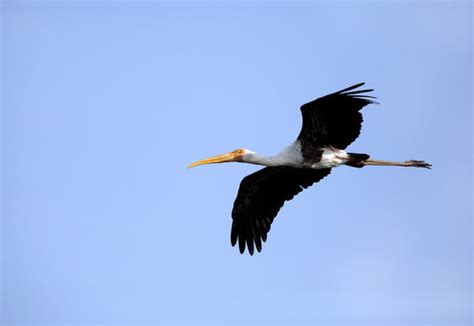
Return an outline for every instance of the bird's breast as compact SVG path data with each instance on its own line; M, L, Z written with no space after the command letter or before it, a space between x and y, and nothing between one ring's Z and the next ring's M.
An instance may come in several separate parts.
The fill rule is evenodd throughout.
M322 153L320 161L312 164L310 168L316 169L320 169L333 168L346 163L348 158L347 152L335 148L329 147L327 148L323 148L323 153Z

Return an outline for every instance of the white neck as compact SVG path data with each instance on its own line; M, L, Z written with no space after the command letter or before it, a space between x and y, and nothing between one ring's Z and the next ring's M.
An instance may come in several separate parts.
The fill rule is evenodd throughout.
M296 142L282 150L281 152L276 155L272 156L263 156L251 151L249 151L244 155L243 160L245 162L259 165L268 166L280 166L282 165L294 167L302 167L303 159L301 152L301 148L298 142Z
M280 161L277 156L263 156L256 153L249 153L251 154L246 154L244 159L243 162L260 165L267 166L274 166L285 165Z

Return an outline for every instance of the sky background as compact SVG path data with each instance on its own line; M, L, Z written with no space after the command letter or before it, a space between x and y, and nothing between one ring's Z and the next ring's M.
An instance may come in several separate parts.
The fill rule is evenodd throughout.
M198 324L395 323L468 323L473 320L472 245L472 144L472 3L467 1L269 2L48 2L2 1L1 6L2 47L1 96L2 111L1 322L30 324L171 323ZM365 107L363 133L349 149L387 160L423 159L433 164L433 170L371 167L363 169L340 167L327 178L287 203L276 219L262 252L251 257L230 246L231 209L241 179L259 167L242 164L225 164L186 169L188 162L243 147L271 155L296 139L301 123L299 105L364 80L382 104Z

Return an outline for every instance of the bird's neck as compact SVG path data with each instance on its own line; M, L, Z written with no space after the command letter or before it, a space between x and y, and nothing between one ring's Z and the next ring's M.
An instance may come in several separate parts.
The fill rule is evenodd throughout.
M286 148L282 151L276 155L270 156L264 156L254 152L247 154L245 158L245 162L260 165L272 167L273 166L282 166L282 165L294 167L302 167L303 162L303 158L301 154L300 148L298 143L294 143Z
M283 164L284 163L279 160L278 161L277 155L273 156L265 156L255 153L251 153L253 154L249 154L245 159L245 162L258 165L269 166L269 167L283 165Z

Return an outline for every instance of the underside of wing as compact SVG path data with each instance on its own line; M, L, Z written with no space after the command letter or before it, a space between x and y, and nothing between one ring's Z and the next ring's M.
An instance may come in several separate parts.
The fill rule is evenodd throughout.
M246 247L252 256L255 248L260 252L262 248L262 242L265 242L272 223L285 201L291 200L294 196L314 183L319 181L330 173L330 169L315 170L313 169L301 169L283 166L277 167L267 167L245 177L241 182L238 193L232 212L232 219L231 242L234 247L238 242L240 252L244 253Z
M374 97L363 94L374 90L370 89L354 90L365 83L360 83L342 90L325 96L305 104L301 108L303 123L301 131L297 139L302 143L303 155L305 155L305 151L310 152L312 148L329 145L343 150L359 136L363 119L360 110L367 105L371 103L376 103Z

